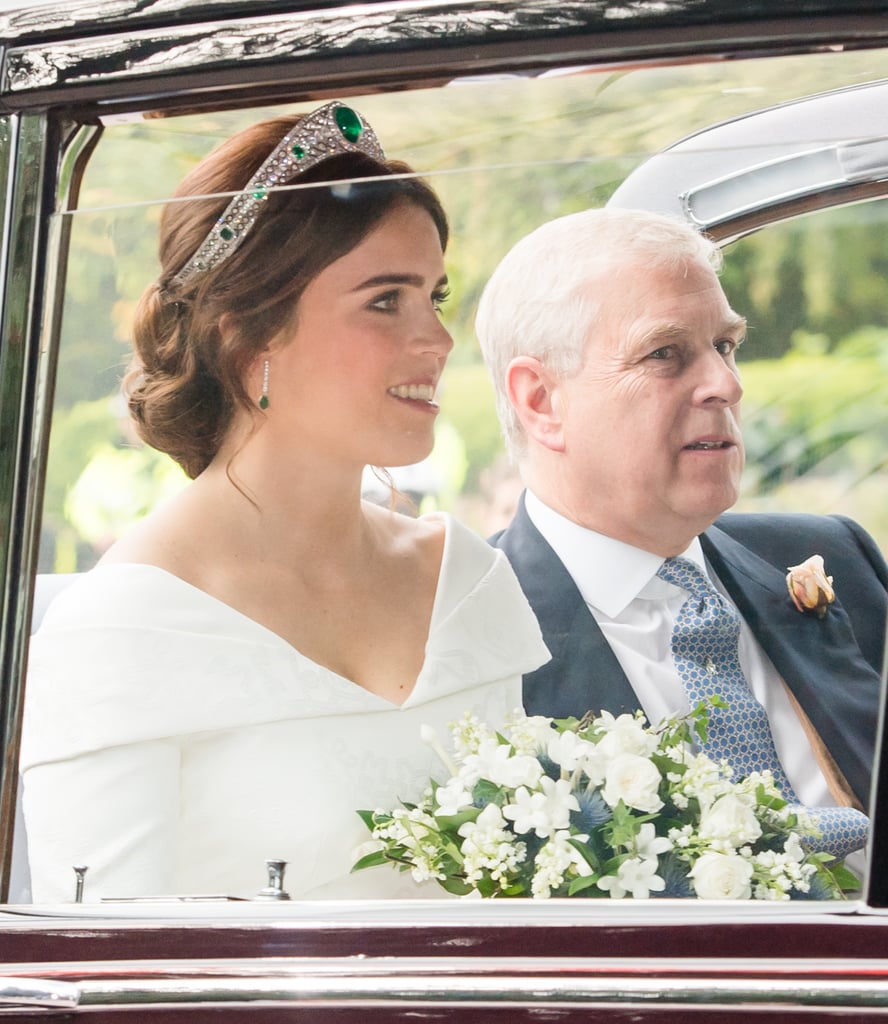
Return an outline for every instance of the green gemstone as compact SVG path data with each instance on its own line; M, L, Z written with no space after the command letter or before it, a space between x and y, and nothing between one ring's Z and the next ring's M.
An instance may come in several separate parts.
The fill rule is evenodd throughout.
M269 400L268 396L263 394L260 398L258 403L260 410L266 410L269 406Z
M335 112L335 120L340 131L346 140L355 144L363 132L364 128L360 118L355 111L348 107L343 106L337 108Z
M267 198L267 189L263 186L259 186L256 190L252 192L252 196L254 199L261 200Z
M303 147L297 143L292 146L291 150L291 154L298 160L303 158L305 154L305 151Z
M224 241L231 241L235 236L234 230L226 226L220 227L219 234L220 238Z

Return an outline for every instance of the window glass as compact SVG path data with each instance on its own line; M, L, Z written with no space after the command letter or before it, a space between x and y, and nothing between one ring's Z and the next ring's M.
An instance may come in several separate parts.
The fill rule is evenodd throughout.
M452 293L442 316L456 343L443 380L434 452L423 464L391 470L395 485L420 511L446 510L484 537L509 522L521 485L504 452L490 383L473 334L473 314L486 278L512 244L544 220L605 203L626 177L660 149L710 125L804 95L879 79L888 73L887 53L867 51L629 70L566 68L555 74L459 80L440 88L345 97L371 122L390 156L407 161L436 188L452 221L446 262ZM820 212L768 227L727 246L722 281L733 307L749 319L749 333L741 359L748 461L739 509L839 512L854 516L888 551L888 302L888 207L875 201ZM119 385L129 359L131 318L138 296L157 273L156 238L162 204L197 160L243 126L281 112L308 110L316 103L109 122L88 168L72 229L39 558L41 575L88 571L114 539L187 481L179 466L140 443L130 423ZM365 493L387 503L388 487L368 471Z

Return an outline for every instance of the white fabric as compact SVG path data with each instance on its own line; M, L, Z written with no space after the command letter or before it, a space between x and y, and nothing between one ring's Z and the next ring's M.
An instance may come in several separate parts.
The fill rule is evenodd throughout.
M584 528L561 516L528 490L525 500L528 516L564 564L614 652L649 721L655 723L672 714L688 711L687 697L673 661L671 640L675 617L688 596L684 590L656 577L663 558ZM834 806L835 801L777 671L742 617L738 656L745 676L758 701L765 707L780 760L799 800L809 806ZM700 566L723 596L733 604L719 580L707 566L698 538L683 554Z
M163 570L148 565L111 565L93 570L56 599L32 643L21 764L35 902L68 901L74 896L73 864L88 864L84 897L214 893L252 898L266 883L265 859L287 860L285 887L294 897L375 897L443 894L433 883L421 889L390 866L349 874L355 847L370 838L355 810L394 806L398 799L418 798L429 776L442 777L443 767L419 735L422 723L434 727L446 743L446 726L469 709L495 723L521 704L521 674L549 660L538 625L503 554L447 516L446 541L423 666L408 700L399 707L309 660L273 632Z

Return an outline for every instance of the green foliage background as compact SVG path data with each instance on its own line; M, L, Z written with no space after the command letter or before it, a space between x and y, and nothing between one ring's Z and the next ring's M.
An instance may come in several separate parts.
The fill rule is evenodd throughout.
M461 494L446 500L471 524L486 531L493 482L508 479L489 381L477 350L471 323L479 294L493 265L516 240L550 217L604 203L624 177L652 154L700 128L783 100L888 75L888 59L882 50L669 67L471 81L409 92L350 98L371 121L391 154L405 159L434 183L450 213L454 236L446 258L454 296L445 317L456 343L442 393L443 416L462 441ZM728 248L722 280L734 308L746 315L751 326L742 364L749 463L742 506L840 510L859 517L888 549L888 487L885 476L888 396L888 234L883 204L870 203L769 229ZM43 569L85 567L96 557L98 541L82 536L72 509L71 492L95 453L108 444L124 449L134 443L112 399L127 361L129 324L136 297L156 273L156 230L162 202L201 156L246 123L277 113L278 109L224 111L169 120L145 118L107 126L85 177L79 212L74 217L44 521Z

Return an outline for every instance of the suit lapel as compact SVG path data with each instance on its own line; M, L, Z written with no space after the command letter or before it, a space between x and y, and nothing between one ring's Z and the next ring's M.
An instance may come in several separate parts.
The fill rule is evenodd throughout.
M879 691L873 670L859 650L848 616L838 600L823 619L797 612L788 596L783 568L769 564L715 526L700 537L703 549L718 576L761 645L832 754L855 793L865 804L874 754L871 739L861 734L860 723L875 720L872 701Z
M492 539L492 543L505 551L539 622L546 644L553 656L550 662L524 677L524 703L527 714L541 714L554 717L581 716L587 711L610 710L614 715L639 708L638 700L619 663L564 565L530 520L522 498L514 519L507 530Z

